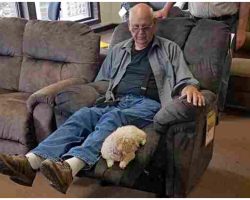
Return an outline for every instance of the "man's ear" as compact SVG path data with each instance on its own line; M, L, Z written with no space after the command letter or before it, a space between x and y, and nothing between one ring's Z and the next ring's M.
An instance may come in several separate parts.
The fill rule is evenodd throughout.
M155 28L156 28L158 21L158 19L157 18L153 18L153 23Z

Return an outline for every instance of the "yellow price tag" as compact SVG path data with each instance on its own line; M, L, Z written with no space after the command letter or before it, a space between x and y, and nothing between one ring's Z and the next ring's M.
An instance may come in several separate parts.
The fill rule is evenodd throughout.
M211 110L213 111L210 111L207 115L207 121L206 132L206 136L205 145L207 146L214 138L215 129L216 119L216 115L215 111Z
M101 40L100 44L100 48L108 48L109 46L109 44L105 42L102 42Z

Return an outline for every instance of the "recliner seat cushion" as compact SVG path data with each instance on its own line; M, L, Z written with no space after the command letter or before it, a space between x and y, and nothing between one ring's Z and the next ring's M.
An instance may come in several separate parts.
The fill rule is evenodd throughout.
M16 93L1 94L0 97L0 135L1 141L4 140L11 142L18 143L23 146L27 150L34 146L35 139L33 136L31 120L32 120L31 116L27 109L26 105L26 101L30 95L29 93L25 93L15 92ZM2 145L0 146L1 152L7 153L10 153L6 146Z
M19 91L34 92L48 85L64 79L75 77L81 77L88 82L92 81L97 73L99 60L99 45L100 37L91 31L90 27L82 23L65 21L57 22L46 21L30 20L27 24L25 28L23 42L23 49L24 57L21 70Z
M106 162L102 157L100 160L96 165L91 171L81 171L78 175L80 176L84 174L88 176L93 177L101 178L101 179L112 183L117 185L120 184L128 187L132 187L143 171L145 167L150 161L152 157L156 150L160 137L160 135L155 132L152 124L143 129L147 134L147 141L145 145L138 149L135 159L123 170L119 168L118 163L114 163L116 164L111 168L107 168L107 166Z
M0 88L8 89L13 90L17 90L18 88L20 72L21 68L22 56L22 47L24 28L27 21L27 20L19 18L0 18Z

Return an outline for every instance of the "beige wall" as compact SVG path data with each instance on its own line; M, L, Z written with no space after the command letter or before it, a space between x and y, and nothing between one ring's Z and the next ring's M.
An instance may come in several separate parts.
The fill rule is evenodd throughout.
M101 22L102 24L115 23L120 23L121 21L121 19L118 13L120 9L120 6L121 2L100 2L100 6Z

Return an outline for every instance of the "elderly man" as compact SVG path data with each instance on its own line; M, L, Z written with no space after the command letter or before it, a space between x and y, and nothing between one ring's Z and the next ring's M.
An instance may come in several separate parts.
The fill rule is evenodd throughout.
M198 82L194 79L187 66L180 48L175 43L168 40L154 36L156 26L152 9L145 4L139 4L130 10L129 29L132 35L132 38L117 45L110 51L101 68L96 80L109 80L109 87L106 93L106 100L103 104L89 108L85 107L75 113L61 126L53 133L30 152L24 156L11 156L0 154L0 173L10 176L11 180L23 185L31 186L35 177L36 172L39 168L44 176L51 181L51 185L60 192L65 193L72 182L75 175L83 168L87 169L94 165L100 157L100 150L103 142L108 135L119 127L125 125L134 125L140 128L152 123L154 116L162 106L167 106L171 99L171 93L178 95L182 98L187 98L188 102L196 106L203 106L205 102L204 98L198 90Z

